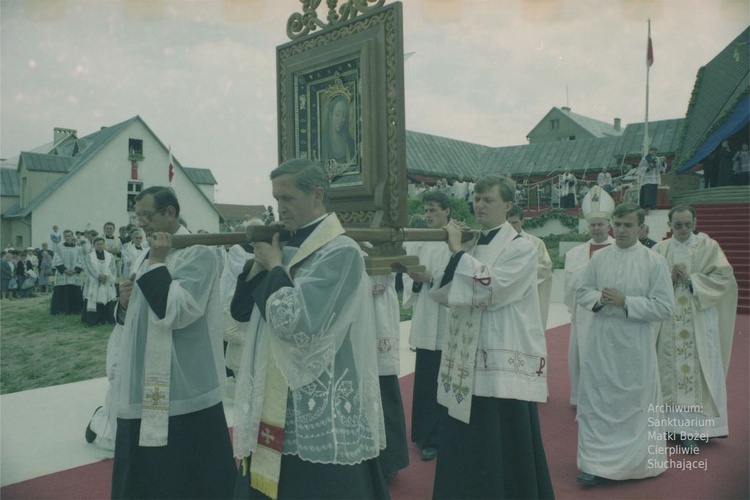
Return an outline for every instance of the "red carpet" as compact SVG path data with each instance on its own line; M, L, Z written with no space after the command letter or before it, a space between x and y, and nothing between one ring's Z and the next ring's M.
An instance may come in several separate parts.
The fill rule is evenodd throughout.
M681 470L674 468L655 478L636 481L611 482L595 487L584 487L577 484L576 452L577 434L574 409L568 404L570 387L567 369L567 357L569 325L549 330L547 334L551 377L549 382L550 398L548 403L539 405L541 422L548 462L557 499L607 499L724 499L749 498L748 473L750 469L748 393L750 395L750 373L748 367L750 356L750 343L748 339L749 316L737 316L737 326L728 380L728 394L730 437L714 440L702 446L698 456L692 458L706 461L707 470ZM57 499L96 500L108 498L111 475L111 460L100 462L6 486L0 490L2 500L21 499ZM417 447L410 445L410 466L399 474L389 487L394 500L431 499L435 462L421 462ZM410 427L413 376L401 378L402 396L406 406L407 429ZM682 456L672 456L672 460L679 461Z

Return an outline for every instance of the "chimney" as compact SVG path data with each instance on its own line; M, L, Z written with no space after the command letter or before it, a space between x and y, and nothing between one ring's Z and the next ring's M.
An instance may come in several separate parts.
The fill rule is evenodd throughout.
M54 144L58 143L66 137L72 135L77 135L77 130L55 127L53 131L53 138Z
M621 119L619 118L614 118L614 127L615 131L620 131L621 129Z
M561 108L562 111L566 113L570 113L572 108L565 106Z

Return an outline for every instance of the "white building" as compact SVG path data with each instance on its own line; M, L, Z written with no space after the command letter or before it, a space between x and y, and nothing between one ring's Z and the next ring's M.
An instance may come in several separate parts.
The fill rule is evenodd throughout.
M14 248L39 247L42 242L48 241L53 225L59 226L60 231L94 229L101 233L104 223L110 221L118 227L134 222L132 209L133 199L142 189L157 185L169 185L169 150L140 117L136 117L79 138L75 130L54 128L54 141L4 162L0 179L0 245L4 248L10 244ZM214 189L216 182L210 170L184 167L173 157L174 188L181 206L181 217L192 232L202 229L212 232L219 232L221 216L214 206Z

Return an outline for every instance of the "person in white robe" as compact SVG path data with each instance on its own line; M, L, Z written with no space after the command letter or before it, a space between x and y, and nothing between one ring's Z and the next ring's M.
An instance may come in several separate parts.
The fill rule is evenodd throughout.
M293 236L281 249L278 232L271 243L253 242L255 253L254 265L239 276L232 304L232 316L248 325L235 395L234 452L242 463L235 487L236 495L278 498L385 498L389 493L376 457L385 446L383 413L379 388L375 322L370 284L359 246L346 235L335 214L326 212L329 182L322 168L308 159L291 159L270 172L273 194L278 203L278 219Z
M113 394L117 396L118 417L112 478L112 498L226 498L231 497L236 468L222 402L224 373L220 308L218 302L218 261L215 249L200 245L177 249L172 249L172 234L190 234L179 222L180 206L172 188L154 186L143 190L135 197L135 210L139 225L148 236L150 249L133 267L134 279L121 282L117 318L122 327Z
M247 262L253 258L253 246L249 243L232 245L226 253L225 263L222 270L220 282L220 304L225 305L229 296L233 295L237 278L242 271ZM238 231L245 231L248 226L253 225L264 225L260 218L254 217L242 222L238 227Z
M409 344L416 352L412 405L411 440L420 448L421 458L426 461L435 459L438 452L438 435L441 421L446 413L445 408L437 402L437 384L443 341L448 326L447 315L448 309L431 298L429 293L436 284L433 279L446 268L451 255L450 250L443 242L411 242L404 245L407 254L417 256L424 271L404 273L403 307L412 310ZM447 225L450 219L451 207L450 199L444 194L437 191L427 191L422 199L425 220L428 228L437 229Z
M232 318L230 305L236 285L237 278L244 268L254 257L252 244L246 243L232 245L227 251L222 250L224 264L222 268L219 289L219 302L222 308L223 340L227 381L226 388L227 395L230 400L234 398L236 382L235 374L238 369L244 340L244 329L239 327L236 321ZM237 231L245 231L249 225L264 225L260 218L248 218L238 225Z
M115 381L118 369L119 345L122 334L122 325L116 324L108 341L106 353L106 373L109 382L104 404L96 409L87 427L85 435L87 442L92 443L105 450L114 451L115 445L117 422L117 406L118 397L114 392L117 386ZM130 268L138 268L143 257L148 248L148 243L144 241L144 234L142 230L137 229L132 232L131 241L125 244L122 251L123 261L123 276L130 277Z
M665 172L666 166L657 155L657 148L652 146L647 154L641 160L638 167L640 189L639 194L639 203L642 208L649 209L656 209L658 200L658 188L661 183L661 175Z
M82 314L82 320L85 324L94 325L109 323L114 324L114 303L117 298L115 283L117 276L115 257L104 249L104 238L98 237L93 240L94 250L88 254L84 260L84 265L86 280L83 289L83 295L85 308Z
M395 275L391 273L384 275L376 275L370 276L371 289L376 326L378 367L380 391L384 418L386 447L381 452L378 459L385 480L389 482L395 478L399 471L407 467L409 463L405 416L398 378L400 366L400 314L395 286Z
M519 206L514 204L507 216L507 220L519 234L534 244L537 252L537 287L542 325L545 330L547 325L552 285L552 281L553 265L545 244L540 238L523 231L523 224L524 216L523 209Z
M665 258L638 243L638 230L644 219L643 210L630 202L616 207L613 213L613 226L616 243L595 253L578 280L577 299L581 306L595 313L587 340L586 353L581 372L577 411L578 433L577 465L581 473L576 480L587 485L597 484L603 478L614 480L636 479L657 476L666 470L665 437L652 422L660 417L661 396L653 324L669 318L674 310L674 301Z
M148 250L148 242L144 240L144 233L139 229L133 231L130 242L125 245L122 251L123 266L123 270L122 274L124 278L129 279L130 278L134 263Z
M468 195L468 183L464 181L463 176L460 174L453 184L453 196L462 201L466 202Z
M119 342L122 335L122 325L116 324L108 341L106 355L106 371L108 382L108 387L104 404L96 409L86 429L85 436L87 442L92 443L104 450L114 451L116 438L117 424L117 407L118 397L114 392L117 387L116 383Z
M571 389L570 400L571 405L576 405L581 367L586 354L586 347L589 328L593 319L593 313L579 305L576 299L577 283L579 277L595 252L612 244L614 240L609 234L611 214L614 209L614 200L604 191L595 186L587 195L582 202L582 210L588 224L588 229L591 239L585 243L569 250L565 255L565 265L564 302L571 316L568 356L568 365Z
M597 184L600 188L609 193L613 190L613 182L611 174L608 171L606 166L602 168L602 170L597 177Z
M577 179L573 173L572 173L570 168L566 168L560 178L560 198L561 208L570 208L577 205Z
M665 409L664 416L669 424L663 429L673 434L673 438L689 448L697 448L709 438L728 435L726 376L729 365L736 315L738 289L733 270L718 243L709 237L699 237L693 234L697 221L695 209L688 205L677 205L669 211L669 224L674 236L655 245L653 250L666 258L670 269L675 299L675 312L673 317L659 325L657 348L663 398Z
M122 275L122 244L119 237L115 235L115 225L111 222L106 222L103 227L103 232L104 246L106 251L112 254L115 258L116 277L118 284Z
M462 227L454 221L447 225L449 251L453 254L444 272L435 278L437 285L430 294L435 300L449 307L449 326L444 343L438 382L438 401L449 409L440 431L433 498L546 498L554 496L541 437L536 402L546 402L548 368L545 336L540 317L536 283L537 271L536 248L507 222L506 215L514 201L515 183L507 176L491 174L479 180L475 186L474 207L476 218L482 227L482 235L462 244Z
M51 314L80 314L83 307L82 291L84 263L83 264L84 255L80 247L76 245L74 232L70 230L64 230L63 234L64 242L58 246L55 252L52 265L56 272L51 303Z

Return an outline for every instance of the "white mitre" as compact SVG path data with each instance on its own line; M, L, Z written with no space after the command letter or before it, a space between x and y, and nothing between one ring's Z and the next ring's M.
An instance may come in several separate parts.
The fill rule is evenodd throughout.
M602 218L610 220L615 207L614 199L604 190L599 186L595 184L589 191L583 199L582 204L582 210L585 218L588 221L594 218Z

